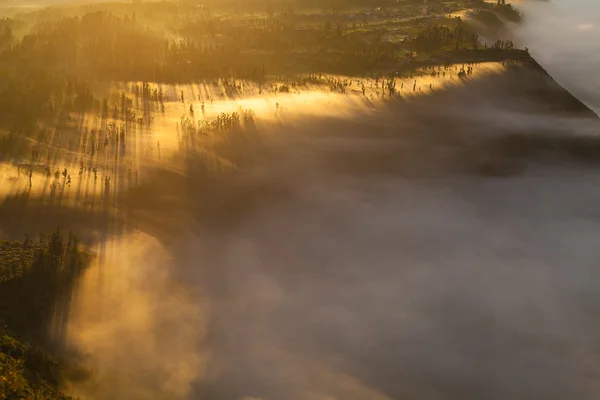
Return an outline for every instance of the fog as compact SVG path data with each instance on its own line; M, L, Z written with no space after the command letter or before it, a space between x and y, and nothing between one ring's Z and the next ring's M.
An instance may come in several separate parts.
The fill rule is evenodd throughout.
M478 157L486 157L478 138L544 132L538 143L555 134L568 142L575 132L588 134L598 127L587 116L547 114L546 106L516 95L527 83L535 87L535 76L514 74L476 79L465 86L364 110L358 105L322 104L323 109L339 110L307 118L300 104L281 115L280 119L259 126L249 150L256 157L234 175L208 181L167 171L151 171L147 189L124 208L132 225L94 249L100 256L82 281L68 331L70 342L94 371L94 379L74 387L73 394L92 399L481 399L593 399L598 397L598 285L600 173L596 166L560 151L531 153L517 171L501 178L477 172Z

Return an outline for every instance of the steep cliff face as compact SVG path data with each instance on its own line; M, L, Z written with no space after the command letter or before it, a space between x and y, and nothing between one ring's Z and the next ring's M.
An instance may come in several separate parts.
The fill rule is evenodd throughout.
M530 63L531 73L520 76L511 75L516 81L515 83L521 85L526 95L530 98L546 105L550 111L558 114L569 113L574 113L582 117L598 118L598 116L590 108L561 85L532 57Z

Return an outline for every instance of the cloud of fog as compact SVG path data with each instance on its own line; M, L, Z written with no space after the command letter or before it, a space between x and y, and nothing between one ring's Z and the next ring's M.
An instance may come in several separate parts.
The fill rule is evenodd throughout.
M595 265L600 252L595 244L600 233L590 205L599 198L598 175L586 175L587 182L575 178L576 172L548 178L524 177L507 181L490 181L456 178L426 183L395 179L327 179L317 183L299 185L295 201L264 208L228 233L212 240L200 235L177 252L195 265L213 265L209 272L201 268L182 272L191 281L205 286L212 300L206 345L214 351L205 376L198 380L192 398L382 399L391 398L448 399L477 398L504 399L553 399L598 397L591 390L598 360L595 348L597 341Z
M598 399L596 378L600 369L598 307L600 302L598 286L600 173L592 169L570 169L542 162L518 175L502 179L459 173L443 154L491 132L504 128L521 133L569 125L569 117L545 117L542 103L508 97L508 80L499 77L448 92L396 104L376 115L349 114L341 118L317 118L274 127L265 137L260 160L231 178L208 183L180 176L159 174L133 208L153 219L136 221L142 230L150 224L156 238L140 233L110 242L101 253L103 259L85 275L70 331L74 345L83 351L96 373L94 379L74 392L92 399L287 399L291 400L486 399ZM159 222L177 217L174 232ZM517 80L511 90L524 88Z
M461 399L596 398L593 379L598 369L597 339L600 328L596 318L598 300L597 267L600 233L594 205L600 200L600 176L573 171L503 180L487 180L458 177L425 183L401 179L335 179L332 175L318 182L297 181L294 201L266 205L239 224L218 235L197 232L182 234L172 250L174 257L164 255L161 245L148 237L123 243L114 271L91 269L91 282L104 282L104 288L83 284L82 320L75 320L76 342L97 365L97 378L77 394L94 393L94 398L293 399ZM84 299L99 296L87 309Z
M111 240L96 249L98 256L84 276L79 289L67 333L70 344L81 352L83 364L93 372L92 379L73 388L73 395L86 399L187 399L190 384L202 371L206 355L195 346L204 336L204 318L201 298L190 299L190 291L195 288L178 283L170 278L172 260L168 253L156 239L138 232L134 232Z

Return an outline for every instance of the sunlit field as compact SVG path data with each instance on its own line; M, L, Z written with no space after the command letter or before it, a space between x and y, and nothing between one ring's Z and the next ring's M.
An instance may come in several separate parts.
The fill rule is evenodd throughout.
M329 117L358 120L378 112L382 105L408 101L417 96L429 95L492 74L500 74L506 67L505 63L491 63L439 66L416 70L405 78L367 79L342 76L312 76L294 81L275 82L263 86L252 82L235 80L191 85L167 85L139 82L122 83L108 89L107 100L123 105L98 114L69 114L59 127L37 127L44 141L28 139L19 156L4 165L1 174L3 181L2 188L4 195L26 193L44 198L51 204L88 209L105 206L107 201L114 206L114 195L143 184L144 174L148 169L163 168L183 174L194 173L187 162L192 157L200 161L207 172L218 174L243 168L235 154L226 154L236 145L235 140L262 140L264 135L272 135L274 130L284 130L284 124L294 124L304 119Z

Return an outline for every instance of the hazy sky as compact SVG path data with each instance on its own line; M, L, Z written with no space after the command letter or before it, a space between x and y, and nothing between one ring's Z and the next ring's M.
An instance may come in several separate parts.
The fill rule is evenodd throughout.
M550 2L537 2L531 1L523 6L527 21L521 28L519 32L523 40L529 47L533 55L548 71L556 79L574 94L594 108L596 112L600 112L600 3L596 0L554 0Z

